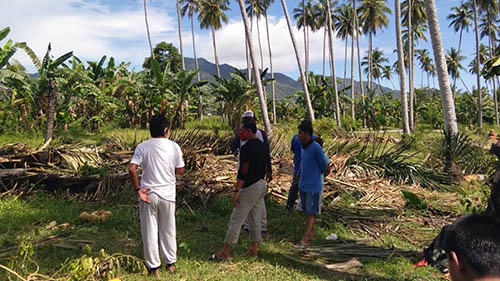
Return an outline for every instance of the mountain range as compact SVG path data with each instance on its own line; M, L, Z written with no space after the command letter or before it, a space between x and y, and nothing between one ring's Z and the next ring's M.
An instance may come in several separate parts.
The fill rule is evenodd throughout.
M297 91L303 89L301 82L281 73L277 72L274 73L275 81L276 96L278 100L282 100ZM214 75L217 76L216 65L203 58L198 58L198 63L200 70L200 76L202 80L207 80L211 82L215 82ZM221 64L220 66L221 78L230 78L230 73L234 72L235 67L228 64ZM195 62L193 58L185 57L186 70L195 70ZM354 86L355 92L360 92L360 82L355 80ZM392 89L381 86L383 92L397 92ZM339 81L339 88L342 88L342 78L337 77L337 81ZM375 90L380 93L380 89L379 85L374 83ZM350 86L350 78L346 78L346 86ZM243 73L247 73L246 69L240 69ZM270 74L269 71L265 78L270 78ZM366 90L367 82L363 82ZM270 86L266 91L270 92Z

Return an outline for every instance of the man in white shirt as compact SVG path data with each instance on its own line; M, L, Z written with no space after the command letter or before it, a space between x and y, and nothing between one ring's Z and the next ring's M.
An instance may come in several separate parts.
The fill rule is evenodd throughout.
M144 250L144 259L150 273L159 278L160 274L159 270L161 263L159 252L167 264L167 270L171 273L175 272L176 252L175 202L176 190L176 176L184 173L184 163L179 145L168 139L168 120L162 114L157 114L150 119L150 131L152 138L139 144L136 148L129 167L129 172L134 187L139 197L141 232ZM142 177L139 185L138 166L142 166Z

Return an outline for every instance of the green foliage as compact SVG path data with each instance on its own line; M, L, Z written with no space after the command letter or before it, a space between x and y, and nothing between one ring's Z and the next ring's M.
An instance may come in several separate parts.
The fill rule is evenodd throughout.
M335 120L334 120L330 118L319 118L314 120L313 125L313 133L318 136L323 137L321 138L329 137L334 133L337 128L336 125Z
M87 164L85 164L81 166L78 171L78 174L83 176L98 175L102 176L106 175L109 171L109 167L105 166L101 166L95 167L91 165Z
M406 203L405 202L405 207L411 209L422 210L427 208L427 204L425 200L421 199L415 194L411 192L403 190L402 191L402 196Z
M153 50L154 55L154 59L158 64L159 69L163 70L168 68L169 72L179 72L182 68L181 56L180 55L177 48L171 43L167 43L163 41L155 46ZM152 57L148 57L144 59L143 68L146 69L151 69L155 67L152 63Z
M350 115L346 115L346 116L341 118L341 124L343 129L347 131L356 131L361 129L362 127L362 120L357 119L359 120L353 119Z

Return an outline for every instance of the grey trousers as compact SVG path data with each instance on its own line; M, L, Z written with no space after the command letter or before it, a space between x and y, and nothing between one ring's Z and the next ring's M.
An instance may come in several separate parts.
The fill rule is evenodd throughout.
M238 196L238 206L234 207L229 221L226 236L224 242L227 245L233 245L237 243L242 225L246 218L249 217L250 235L251 242L259 242L262 240L261 231L261 226L260 222L262 217L262 213L265 208L264 200L267 190L266 180L262 179L248 187L240 189Z
M148 196L151 202L147 203L140 201L140 210L141 234L143 243L144 257L146 265L149 269L158 268L161 264L159 249L162 257L168 264L176 263L176 249L177 251L176 238L175 209L175 202L165 200L153 193L149 193Z

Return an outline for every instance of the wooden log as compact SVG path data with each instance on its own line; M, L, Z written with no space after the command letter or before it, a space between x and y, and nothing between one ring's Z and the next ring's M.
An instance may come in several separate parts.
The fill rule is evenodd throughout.
M22 168L16 168L12 169L4 169L0 170L0 178L12 177L16 177L31 176L36 175L36 173L30 172L30 169Z

